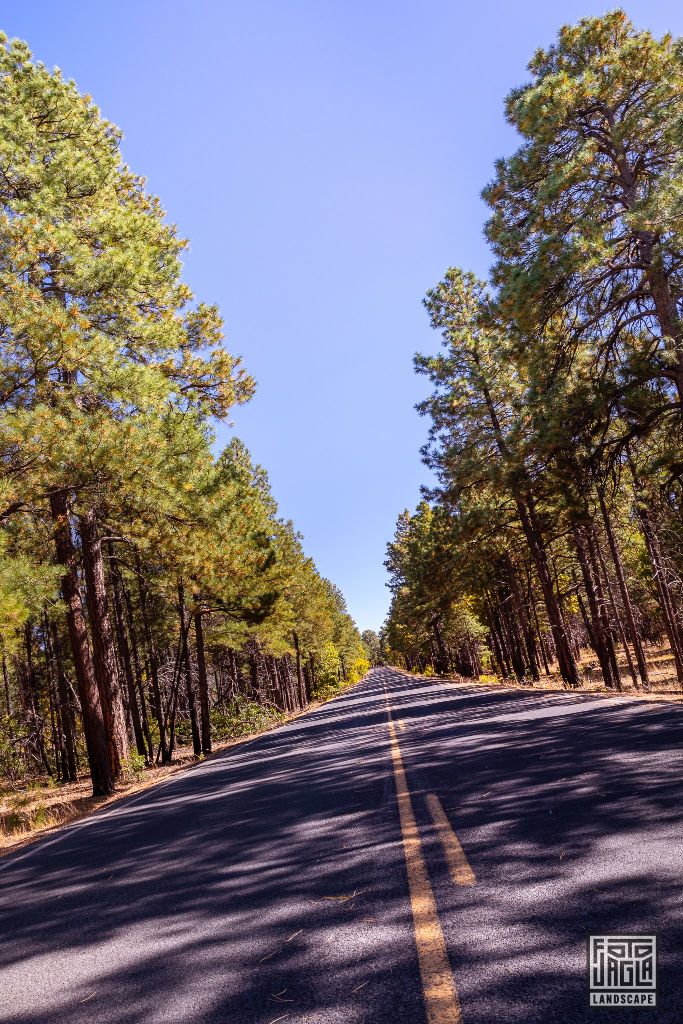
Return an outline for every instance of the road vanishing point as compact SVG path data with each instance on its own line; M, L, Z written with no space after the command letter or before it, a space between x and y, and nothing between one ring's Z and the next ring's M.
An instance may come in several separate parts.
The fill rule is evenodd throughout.
M0 1021L18 1024L482 1024L619 1021L680 1022L683 1018L683 837L682 706L653 701L451 683L378 667L356 686L316 710L37 842L0 861ZM657 1008L596 1009L588 1007L587 941L590 934L657 935L659 957Z

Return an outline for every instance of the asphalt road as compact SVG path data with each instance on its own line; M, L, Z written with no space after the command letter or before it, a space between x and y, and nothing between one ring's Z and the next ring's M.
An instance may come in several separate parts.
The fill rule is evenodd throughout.
M316 711L0 861L0 1021L49 1024L343 1024L425 1024L424 961L417 958L423 936L411 911L410 858L427 866L420 883L430 889L459 1001L461 1018L465 1024L683 1020L683 951L682 706L583 695L442 684L379 668L353 689ZM587 1006L586 940L590 934L656 934L660 945L657 1009L598 1009ZM455 885L426 797L437 796L476 883ZM406 814L412 809L417 833L406 841ZM398 789L408 789L399 817Z

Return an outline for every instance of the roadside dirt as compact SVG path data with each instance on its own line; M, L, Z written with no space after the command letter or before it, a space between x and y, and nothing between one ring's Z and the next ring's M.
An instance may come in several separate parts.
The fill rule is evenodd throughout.
M48 780L36 780L13 788L6 785L0 792L0 857L29 844L66 826L113 804L124 798L150 788L179 772L187 770L219 755L232 747L242 745L286 723L311 712L321 705L322 701L315 701L306 708L270 725L259 731L228 740L214 742L212 754L196 758L191 747L177 747L172 765L146 767L137 775L131 775L118 783L114 794L107 797L93 797L90 779L86 772L74 783L55 783Z

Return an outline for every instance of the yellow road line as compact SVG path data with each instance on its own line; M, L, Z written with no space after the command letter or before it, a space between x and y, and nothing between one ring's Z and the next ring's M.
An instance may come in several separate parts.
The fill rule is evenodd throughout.
M457 991L448 958L445 941L421 845L399 744L387 697L387 710L393 768L398 801L399 814L420 974L428 1024L463 1024Z
M476 884L476 877L470 865L459 841L445 813L437 795L430 793L425 798L437 835L441 843L450 875L456 885L470 886Z
M403 719L399 719L398 721L399 729L402 731L406 730L405 729L405 723Z

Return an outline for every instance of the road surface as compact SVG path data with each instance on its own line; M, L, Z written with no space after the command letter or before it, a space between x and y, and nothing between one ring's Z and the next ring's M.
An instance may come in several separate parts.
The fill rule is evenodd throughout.
M16 1024L362 1024L521 1024L607 1020L667 1022L683 1021L683 859L681 742L683 707L661 703L419 680L395 670L375 669L361 684L313 712L0 861L0 1021ZM656 1009L589 1009L585 943L591 934L657 934L659 945L659 991Z

